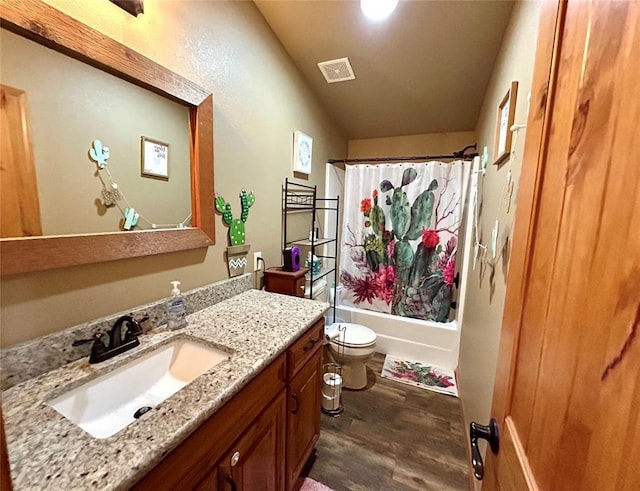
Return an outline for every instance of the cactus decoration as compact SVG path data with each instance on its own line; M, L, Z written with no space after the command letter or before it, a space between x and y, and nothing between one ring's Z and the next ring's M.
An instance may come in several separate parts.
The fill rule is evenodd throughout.
M89 151L89 154L92 160L94 160L99 169L103 169L108 165L107 161L110 156L110 152L108 147L104 146L100 140L97 139L93 141L92 146Z
M255 197L252 191L248 195L243 188L239 194L242 211L239 219L234 219L232 215L231 206L222 196L216 194L215 199L215 206L217 211L222 214L223 220L229 227L229 242L231 246L239 246L245 244L245 223L249 214L249 209L255 202Z
M388 180L381 181L378 189L373 189L372 196L361 200L360 210L364 218L363 243L359 243L353 231L351 240L346 240L354 270L342 269L341 282L352 295L353 303L383 301L392 314L442 322L448 319L455 268L455 257L457 237L457 212L460 198L450 191L445 195L449 181L432 179L427 187L410 203L406 190L419 176L413 166L404 170L400 186L395 186ZM384 206L378 202L384 193ZM447 240L445 245L441 244L441 236ZM455 226L450 225L452 221L456 221Z

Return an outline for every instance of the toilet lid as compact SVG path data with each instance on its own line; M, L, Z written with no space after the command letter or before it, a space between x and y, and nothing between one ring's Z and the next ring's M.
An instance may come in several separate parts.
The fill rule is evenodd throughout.
M376 339L376 333L369 328L358 324L348 323L335 323L330 326L329 331L334 333L340 325L346 327L344 333L341 332L340 335L331 341L337 344L347 346L366 346L375 343Z

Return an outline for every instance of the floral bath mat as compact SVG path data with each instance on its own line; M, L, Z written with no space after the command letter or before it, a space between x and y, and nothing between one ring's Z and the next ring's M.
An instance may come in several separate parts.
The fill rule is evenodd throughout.
M308 477L306 477L299 491L333 491L331 488Z
M443 369L430 365L419 362L411 361L390 355L386 355L382 371L382 376L399 382L457 397L458 395L455 378L453 371Z

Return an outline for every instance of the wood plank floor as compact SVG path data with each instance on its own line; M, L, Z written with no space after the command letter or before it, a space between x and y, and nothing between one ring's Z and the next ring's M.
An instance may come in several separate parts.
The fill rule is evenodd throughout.
M368 383L366 388L360 391L343 390L344 411L338 418L322 414L320 438L317 445L317 457L309 473L310 477L338 491L465 490L470 488L465 437L461 405L459 399L399 383L380 376L385 355L377 354L368 365Z

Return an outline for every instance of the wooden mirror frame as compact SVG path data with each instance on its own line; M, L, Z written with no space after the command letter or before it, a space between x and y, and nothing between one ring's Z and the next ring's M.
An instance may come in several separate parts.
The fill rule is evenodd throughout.
M25 37L176 102L189 108L189 141L191 161L192 228L180 229L136 231L61 236L0 239L0 273L7 275L123 259L206 247L215 243L214 218L213 125L213 95L192 82L39 0L0 0L0 26Z

